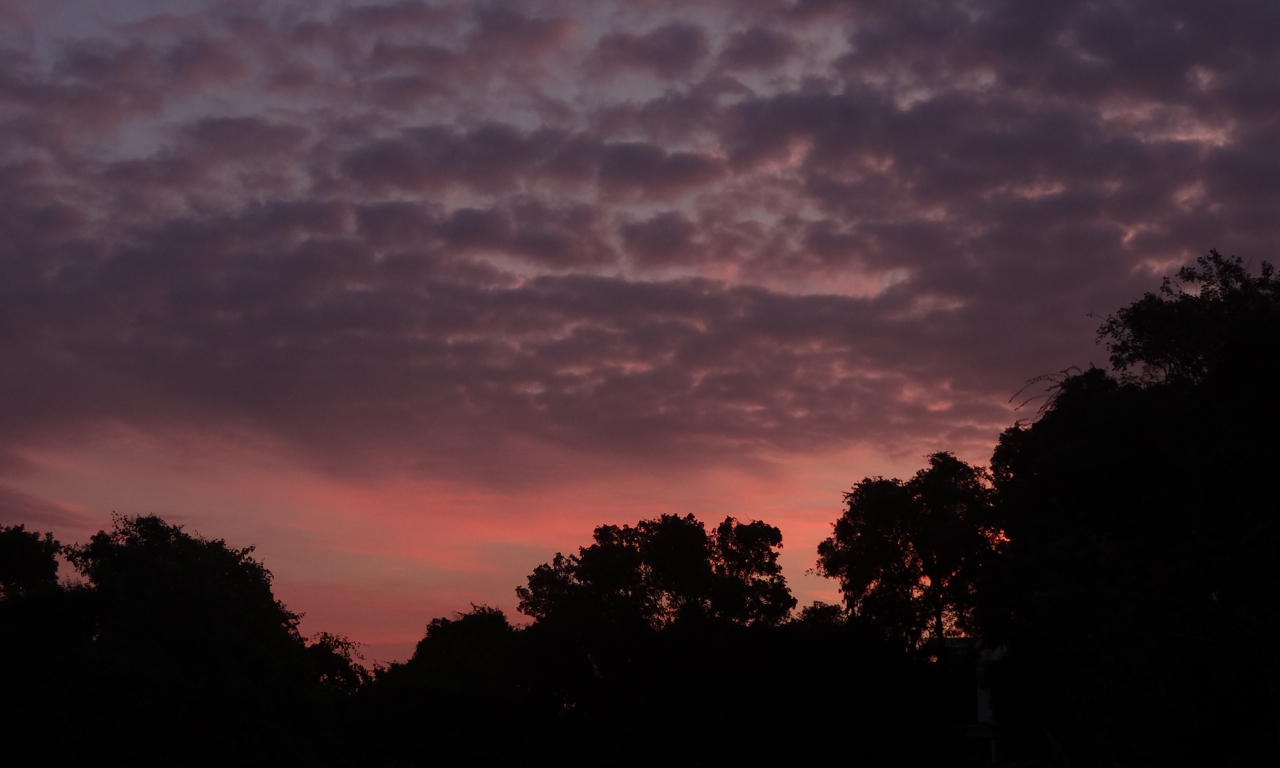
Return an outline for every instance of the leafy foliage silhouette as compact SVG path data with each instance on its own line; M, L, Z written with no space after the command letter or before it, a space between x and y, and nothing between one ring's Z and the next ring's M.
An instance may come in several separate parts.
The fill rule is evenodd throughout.
M1280 577L1271 565L1280 542L1280 495L1274 482L1280 421L1272 404L1280 371L1280 293L1271 264L1252 276L1241 262L1212 251L1178 276L1193 292L1167 280L1161 292L1145 296L1103 322L1099 337L1108 344L1115 373L1092 368L1062 380L1039 421L1005 431L992 459L997 521L1010 539L1008 551L980 583L979 625L989 640L1009 646L999 670L996 713L1012 726L1053 730L1079 764L1113 761L1139 765L1275 762L1280 722L1279 669L1271 640L1280 628Z
M631 525L600 525L591 544L537 567L517 592L522 610L535 621L524 629L513 628L499 610L481 605L452 619L432 619L412 659L381 673L365 693L371 726L387 734L385 763L408 762L429 750L436 757L490 761L513 760L529 754L553 755L562 763L619 765L728 765L797 759L836 760L847 748L840 740L813 740L798 744L786 735L814 728L837 730L860 741L859 752L869 761L934 765L953 741L939 700L943 678L921 659L904 653L861 625L845 623L839 607L812 608L806 621L788 621L794 604L776 560L782 533L770 525L727 519L710 531L692 516L665 516ZM448 745L426 730L405 738L421 722L432 722L455 737Z
M1179 269L1176 282L1166 278L1158 293L1151 293L1106 319L1097 335L1107 343L1113 368L1126 380L1145 383L1190 384L1204 383L1207 378L1275 376L1274 344L1280 333L1280 284L1273 265L1263 261L1258 276L1251 276L1240 258L1228 258L1213 250L1197 260L1197 266ZM1187 291L1184 284L1197 290Z
M22 524L16 526L0 528L0 598L18 596L33 591L49 589L57 584L58 565L56 557L62 549L49 532L42 538L37 532L27 531Z
M39 541L40 563L5 557L5 571L24 563L21 573L39 575L43 590L6 588L0 607L0 653L8 691L57 707L60 717L33 717L26 723L33 737L43 736L46 751L31 762L60 765L92 758L140 765L219 764L274 765L314 755L327 718L337 713L327 702L335 682L359 679L341 642L331 635L308 647L296 630L299 617L272 597L270 573L245 550L190 534L154 516L115 517L112 530L99 532L85 545L61 547L48 536ZM60 588L48 582L60 550L89 583ZM0 531L0 542L22 541L24 558L33 552L31 534L12 528ZM337 685L339 692L351 689L350 683Z
M906 648L913 649L928 644L937 652L944 637L965 636L973 631L974 592L980 569L993 557L1002 534L990 526L991 491L985 471L964 463L947 452L930 455L928 466L906 482L896 479L866 478L845 495L848 510L835 522L833 535L818 546L818 573L838 579L850 613L878 628Z
M542 621L592 622L605 621L620 626L661 628L679 620L714 619L742 625L777 625L787 618L795 604L777 561L782 539L780 530L761 522L741 523L730 516L710 533L692 516L664 515L655 520L641 520L635 527L606 525L596 528L593 544L568 557L558 553L551 562L537 567L525 586L517 589L521 612Z

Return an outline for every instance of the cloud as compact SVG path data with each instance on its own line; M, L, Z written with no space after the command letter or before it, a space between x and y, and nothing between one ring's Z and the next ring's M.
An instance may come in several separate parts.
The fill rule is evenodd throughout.
M373 33L402 30L406 28L431 28L453 19L457 12L448 5L437 5L415 0L405 0L401 2L351 6L341 9L332 27L359 33Z
M646 221L624 224L621 228L621 233L628 252L642 264L655 266L697 262L699 249L695 241L698 231L698 226L679 212L667 212L656 215Z
M537 18L524 15L509 5L483 5L476 10L476 29L467 47L476 55L488 57L498 56L528 60L537 58L560 49L567 45L579 31L581 25L570 18Z
M788 34L757 25L733 33L721 52L719 58L720 63L726 68L743 70L748 69L767 70L781 65L799 48L795 38Z
M186 137L205 154L212 154L220 159L243 160L277 155L295 148L308 134L302 126L283 124L272 124L258 117L209 117L185 127Z
M601 38L589 59L590 65L607 74L630 69L646 71L668 80L688 74L709 52L709 40L706 30L699 25L682 22L673 22L641 35L624 32L614 32Z
M623 142L604 146L600 163L599 177L602 188L613 191L637 191L649 197L668 199L717 180L723 173L723 163L715 158L688 151L668 152L659 146L642 142Z
M186 87L196 87L239 80L248 74L248 66L237 54L234 44L229 40L213 40L205 38L193 38L182 42L164 53L161 60L174 83Z
M0 524L7 525L23 524L30 530L38 532L46 531L55 527L64 528L80 529L85 527L85 516L70 506L54 503L0 484Z
M525 4L376 3L284 13L273 5L214 4L186 18L57 35L55 45L10 40L0 72L0 399L0 453L14 454L128 428L156 434L263 434L327 471L494 479L495 474L568 478L573 469L539 462L537 446L602 462L670 468L761 465L767 456L816 456L860 446L912 454L953 441L986 445L1013 417L1005 401L1030 376L1101 358L1088 313L1110 312L1154 286L1158 275L1210 248L1271 260L1280 225L1270 211L1280 197L1276 11L1249 1L1215 12L1173 2L1051 4L802 2L784 8L762 3L592 4L554 0Z
M368 185L422 190L460 183L480 190L498 192L515 186L534 165L554 161L557 150L564 145L566 137L554 130L527 134L508 124L490 123L480 125L464 132L448 126L425 126L406 130L401 137L375 140L348 155L342 162L342 171L349 177Z

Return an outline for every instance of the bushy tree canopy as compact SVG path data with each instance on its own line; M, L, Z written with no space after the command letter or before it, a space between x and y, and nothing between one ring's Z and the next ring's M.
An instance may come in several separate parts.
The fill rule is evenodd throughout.
M57 583L58 563L56 557L61 548L48 532L42 538L39 533L26 530L22 524L10 527L0 527L0 598L18 595L34 590L51 587Z
M619 625L662 627L684 618L712 618L747 625L774 625L786 619L795 604L776 560L783 541L779 529L760 522L743 523L728 517L711 533L692 516L664 515L657 519L640 521L635 527L607 525L596 528L593 544L568 557L558 553L551 562L537 567L528 579L528 585L517 589L521 611L541 621L607 622Z
M847 511L835 522L833 535L818 546L818 572L839 580L850 614L877 626L911 648L971 631L975 584L979 571L1000 543L1000 533L989 526L991 492L986 472L961 461L947 452L930 455L929 466L907 481L867 477L846 494Z
M101 609L102 630L109 639L121 632L120 642L169 654L187 649L195 654L269 654L271 648L290 648L302 642L296 631L299 618L273 597L270 572L252 556L253 547L234 549L221 540L193 536L153 515L115 518L113 530L96 533L86 545L66 547L67 557L91 582Z
M1004 671L1005 720L1047 726L1133 765L1248 761L1266 732L1272 754L1280 715L1280 669L1272 640L1280 629L1280 582L1273 562L1280 543L1280 494L1274 481L1280 420L1273 402L1280 383L1280 281L1266 262L1253 274L1242 261L1212 251L1172 280L1106 319L1098 333L1111 351L1112 370L1089 369L1061 380L1039 420L1005 431L992 459L999 523L1011 540L998 577L989 581L983 594L984 632L1011 649ZM1183 735L1191 728L1233 735L1230 749L1201 740L1191 756Z
M1148 383L1195 384L1210 378L1275 376L1277 358L1276 341L1280 336L1280 282L1272 265L1263 261L1257 276L1251 274L1241 259L1225 257L1215 250L1198 259L1196 267L1183 267L1177 274L1177 282L1166 278L1158 293L1150 293L1106 319L1099 331L1099 338L1108 344L1113 369L1128 378Z

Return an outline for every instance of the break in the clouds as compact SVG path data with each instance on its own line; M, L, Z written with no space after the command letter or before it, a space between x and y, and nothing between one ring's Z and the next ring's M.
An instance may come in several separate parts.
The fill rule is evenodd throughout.
M329 470L482 477L488 465L524 461L532 444L651 468L749 463L764 455L809 456L862 445L888 451L987 444L1013 418L1006 401L1026 378L1104 357L1091 343L1095 319L1157 284L1157 276L1213 247L1254 259L1272 258L1280 226L1280 7L1271 2L730 2L313 3L224 1L123 4L72 20L34 3L5 3L0 28L0 447L9 456L125 426L146 432L265 434Z

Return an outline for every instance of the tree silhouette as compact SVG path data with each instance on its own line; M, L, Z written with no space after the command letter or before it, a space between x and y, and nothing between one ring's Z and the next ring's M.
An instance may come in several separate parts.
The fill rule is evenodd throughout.
M19 552L0 565L7 580L0 598L0 685L23 709L9 719L46 750L34 764L65 765L92 761L144 765L400 765L442 760L486 763L551 759L570 763L731 765L793 758L832 761L848 750L840 740L814 739L797 745L789 735L808 727L843 731L865 761L935 765L948 746L938 677L928 665L842 618L838 607L812 608L802 622L786 620L794 604L778 563L781 533L765 523L726 519L710 532L691 515L597 528L592 545L537 569L534 577L521 595L547 611L528 628L513 627L499 609L480 606L454 617L433 619L410 661L366 673L355 665L357 646L349 639L323 632L304 642L297 632L298 617L272 596L270 573L251 553L150 517L120 517L84 545L68 547L23 529L0 530L0 553ZM52 578L60 550L88 581L61 586Z
M345 695L358 686L362 675L351 666L350 645L335 636L322 636L309 647L297 632L299 617L272 596L270 572L252 556L252 547L236 550L221 540L193 536L155 516L115 517L112 530L98 532L87 544L62 548L70 562L90 581L76 592L89 631L78 654L82 673L63 694L76 703L76 740L65 745L67 759L127 759L134 764L276 764L306 759L319 745L300 736L325 733L326 696Z
M511 670L507 689L529 691L524 718L510 728L516 733L528 718L543 723L541 731L593 764L741 765L800 759L827 762L851 757L875 763L934 765L947 744L941 677L916 654L908 654L862 624L843 622L839 607L811 608L800 622L788 620L794 604L778 562L782 532L770 525L727 518L710 531L692 516L667 515L628 526L606 525L595 528L592 544L536 568L518 594L521 610L536 621L513 635L513 650L493 667ZM808 728L839 730L845 738L795 741L790 735Z
M1131 380L1145 383L1198 384L1210 379L1236 378L1274 380L1278 358L1274 346L1280 335L1280 282L1271 263L1262 262L1259 275L1253 277L1239 258L1226 258L1215 250L1197 260L1197 267L1184 267L1177 273L1178 283L1166 278L1158 293L1150 293L1106 319L1097 335L1107 343L1113 368ZM1196 290L1184 290L1182 283Z
M49 589L57 584L58 563L55 557L62 549L49 532L42 537L34 531L26 531L22 524L10 527L0 527L0 599L16 596L35 590Z
M1280 421L1271 405L1280 375L1280 286L1269 263L1252 276L1239 259L1228 259L1213 251L1163 286L1106 319L1098 333L1110 350L1114 373L1093 369L1063 379L1038 421L1006 430L992 459L999 523L1011 539L997 576L984 580L980 617L984 633L1009 646L997 710L1008 721L1056 729L1083 760L1088 753L1137 764L1252 761L1276 752L1280 713L1280 666L1271 640L1280 630L1280 576L1271 564L1280 542L1280 491L1272 479L1280 456L1275 439ZM1197 732L1221 734L1221 739L1191 738Z
M362 664L364 658L359 650L360 644L343 635L322 631L312 636L307 642L306 653L308 659L309 677L323 690L342 695L349 695L358 692L372 680L372 675Z
M453 619L435 618L428 623L425 636L417 645L412 657L405 666L409 672L426 680L435 688L487 697L507 694L504 690L510 678L509 664L516 629L509 623L501 610L487 606L473 606L472 610Z
M727 517L711 534L692 516L664 515L657 519L640 521L635 527L606 525L595 528L593 544L568 557L558 553L551 562L537 567L517 593L521 612L540 621L590 622L603 620L617 626L661 628L681 619L717 619L743 625L774 625L785 619L795 604L777 562L777 550L783 545L780 530L760 522L742 523Z
M4 724L6 757L16 764L45 765L67 764L74 751L71 746L84 736L81 727L89 713L84 703L84 682L88 675L93 628L86 589L78 586L62 587L57 580L58 563L56 557L62 548L50 533L41 535L20 525L0 529L0 686L6 706Z
M973 594L978 573L999 544L999 533L989 526L990 491L985 472L960 461L947 452L930 455L928 466L906 482L896 479L866 478L845 495L847 510L834 525L833 535L818 547L818 572L839 580L850 614L878 627L908 647L939 645L944 637L964 635L972 630Z
M786 619L797 603L788 589L778 561L778 551L782 546L782 537L779 529L762 522L740 523L732 518L727 518L716 527L712 540L712 567L714 575L711 597L711 606L716 617L747 626L776 626Z
M113 530L96 533L88 544L66 547L67 558L92 582L102 613L103 630L109 640L119 630L142 647L172 649L189 647L221 653L250 654L276 646L294 648L301 642L296 629L300 617L286 609L271 593L271 573L252 557L253 547L238 549L228 547L222 539L210 540L191 535L153 515L136 517L115 517Z

